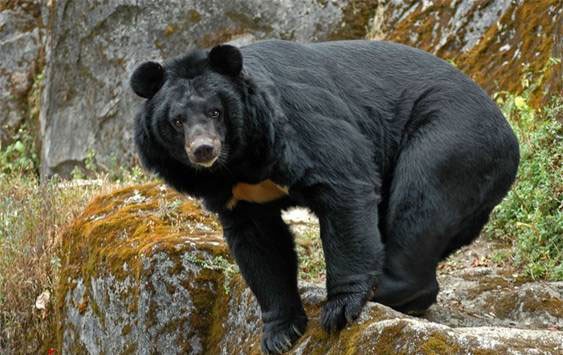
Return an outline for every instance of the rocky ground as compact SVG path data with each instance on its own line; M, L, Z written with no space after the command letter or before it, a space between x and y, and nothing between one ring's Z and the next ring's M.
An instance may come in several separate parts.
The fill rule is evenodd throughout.
M439 265L438 276L440 291L437 304L433 305L423 317L430 321L454 327L471 327L490 326L511 327L523 329L536 329L563 330L563 282L534 281L522 275L500 260L509 246L496 243L482 236L471 245L463 248ZM316 218L304 209L295 209L285 213L284 218L291 225L298 240L309 233L318 235L318 224Z
M461 250L441 265L439 272L439 282L441 289L437 304L430 308L425 318L431 321L452 326L496 326L529 329L563 330L563 303L562 298L563 282L534 281L524 277L507 267L500 266L490 259L498 253L498 246L482 237L472 245Z
M161 185L150 184L131 187L100 197L93 201L68 229L63 238L64 253L61 282L57 294L57 310L62 326L57 330L58 346L65 353L118 353L122 352L175 354L180 353L259 353L261 328L260 314L252 294L242 280L227 251L214 218L199 209L197 202L185 199ZM292 211L284 216L295 231L300 252L302 280L300 290L310 322L306 333L291 351L297 354L372 354L459 354L480 353L563 354L563 303L561 295L563 283L530 281L497 262L503 249L483 239L462 250L440 265L439 276L441 291L438 302L421 318L404 315L379 304L369 303L359 320L337 335L328 335L319 327L318 318L325 294L322 284L323 275L315 235L318 230L315 219L303 211Z

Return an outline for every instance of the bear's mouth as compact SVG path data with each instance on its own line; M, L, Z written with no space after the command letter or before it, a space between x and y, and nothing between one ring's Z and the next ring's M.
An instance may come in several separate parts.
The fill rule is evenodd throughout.
M197 165L202 166L206 168L208 168L212 167L217 160L218 158L218 156L215 157L209 161L203 162L195 162L193 161L191 162Z

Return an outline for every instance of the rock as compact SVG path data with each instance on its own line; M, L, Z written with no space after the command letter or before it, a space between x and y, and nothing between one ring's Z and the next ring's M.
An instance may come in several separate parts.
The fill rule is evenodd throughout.
M141 101L132 94L128 87L128 77L136 65L145 60L160 60L178 55L196 46L205 47L232 40L239 45L266 38L278 38L306 41L364 36L372 7L377 1L358 2L350 0L325 1L313 0L279 0L266 2L258 0L240 0L226 1L218 0L200 1L124 0L97 2L63 0L55 2L49 16L48 37L46 53L46 82L41 115L42 143L41 172L44 177L57 173L66 177L76 165L83 167L88 151L96 151L96 164L107 167L133 160L132 123L136 108Z
M63 236L63 262L60 283L57 290L58 350L64 353L157 353L168 354L191 353L229 354L233 353L256 354L260 352L261 321L259 309L253 296L239 275L220 236L221 230L214 217L201 210L197 202L183 197L158 184L148 184L124 189L96 198L67 229ZM318 321L321 305L326 296L323 288L313 284L301 283L300 290L310 322L307 332L290 353L299 354L321 353L334 354L413 354L526 353L557 354L563 352L563 332L554 330L518 329L477 322L454 326L424 319L407 316L379 304L369 303L358 321L336 335L329 335L320 329ZM492 281L483 276L499 277L477 268L458 276L455 282L440 281L444 292L459 298L462 302L467 298L480 300L471 311L482 314L492 309L500 319L519 317L524 310L530 318L545 318L546 323L561 321L561 299L560 290L526 284L505 294L501 292L510 281ZM529 328L554 328L534 321L529 324ZM515 301L495 303L494 299L514 296Z
M563 89L561 62L555 64L550 58L561 58L563 45L562 36L562 9L560 1L554 0L522 1L500 0L484 1L462 0L450 2L438 1L391 0L382 15L377 17L370 30L371 38L377 37L395 41L424 49L445 59L452 60L456 66L469 75L491 94L501 91L517 93L524 89L521 80L526 74L530 80L538 85L533 92L535 105L550 100L552 95L560 95Z
M455 327L468 327L487 326L510 327L533 329L548 329L563 330L563 282L533 281L525 278L507 266L494 264L488 258L506 246L498 245L482 236L471 245L463 248L440 264L438 272L438 279L441 289L436 304L432 306L425 316L428 320Z
M485 269L488 273L480 274L473 274L464 269L452 274L440 274L439 283L447 287L438 296L438 303L431 308L424 318L432 321L453 326L495 326L527 328L532 329L556 329L563 330L563 282L520 282L509 275L504 275L493 269Z
M216 221L209 215L201 211L196 202L177 195L162 186L148 185L121 190L94 200L80 217L67 230L64 236L63 254L65 267L61 275L58 295L61 315L62 331L58 334L64 353L88 352L93 353L120 353L124 351L139 351L171 353L177 351L198 353L206 346L207 332L213 324L213 319L209 317L218 298L224 296L222 279L227 280L230 263Z
M28 96L36 76L40 71L42 63L43 39L44 34L40 8L40 1L23 1L12 4L0 3L0 146L9 142L17 130L30 114L31 110L28 105Z

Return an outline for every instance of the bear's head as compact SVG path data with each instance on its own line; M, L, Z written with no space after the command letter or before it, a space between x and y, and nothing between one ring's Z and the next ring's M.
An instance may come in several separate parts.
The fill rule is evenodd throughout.
M219 162L225 162L241 140L241 134L243 123L242 82L242 55L238 48L228 45L220 45L208 50L193 50L184 56L173 59L161 64L154 62L145 62L135 69L130 80L131 89L139 96L147 100L140 119L136 124L141 126L140 130L149 137L150 145L157 145L162 153L167 154L187 166L199 169L211 169Z

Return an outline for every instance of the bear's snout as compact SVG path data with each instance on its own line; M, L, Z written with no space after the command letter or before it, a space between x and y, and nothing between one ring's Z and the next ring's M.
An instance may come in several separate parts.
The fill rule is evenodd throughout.
M221 145L219 139L214 139L207 137L200 137L202 138L197 138L190 144L186 148L187 153L189 158L192 163L206 167L211 167L217 159L219 155L221 149Z

